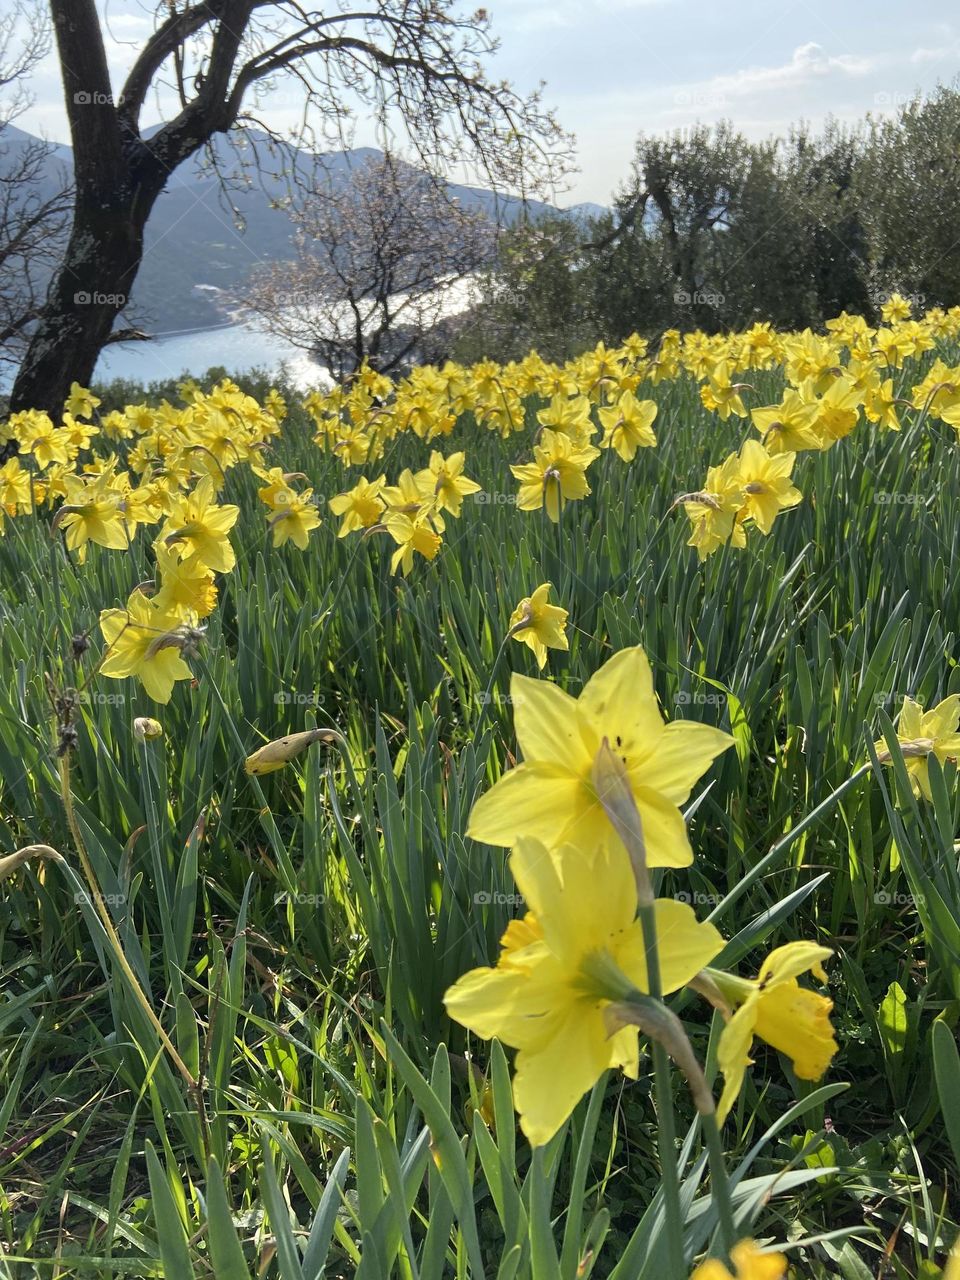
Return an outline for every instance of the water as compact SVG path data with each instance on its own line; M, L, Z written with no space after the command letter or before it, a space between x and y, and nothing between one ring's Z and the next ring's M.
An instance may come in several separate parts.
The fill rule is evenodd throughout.
M319 385L329 385L330 380L325 369L306 354L254 321L241 321L210 328L170 334L147 341L112 344L102 352L95 368L94 381L105 382L120 378L146 385L152 382L201 375L213 366L221 366L231 373L242 373L258 369L275 376L284 371L294 389L305 391ZM475 299L473 278L468 277L454 282L445 281L438 316L451 316L466 310ZM9 391L14 371L0 365L0 392Z
M275 376L285 367L290 380L297 389L307 389L324 381L324 370L304 352L251 323L236 323L217 327L161 337L150 341L111 345L101 353L94 375L96 381L109 381L118 377L145 384L154 381L200 375L213 366L222 366L234 374L260 368Z

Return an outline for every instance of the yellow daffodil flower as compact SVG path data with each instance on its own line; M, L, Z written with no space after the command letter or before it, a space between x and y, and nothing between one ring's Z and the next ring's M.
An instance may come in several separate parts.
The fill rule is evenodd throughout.
M814 428L819 437L821 450L827 450L855 429L860 417L861 394L853 379L845 374L835 378L825 393L817 400L813 394L813 381L807 382L801 389L801 394L807 397L810 402L815 404L817 412Z
M787 1261L782 1253L761 1252L752 1240L741 1240L731 1250L730 1259L733 1266L732 1272L716 1258L708 1259L695 1268L690 1280L781 1280L787 1269Z
M598 409L598 416L605 432L600 448L614 448L623 461L631 462L639 448L656 446L656 437L651 425L659 412L656 403L650 400L639 401L631 392L624 392L613 406Z
M701 402L709 410L715 411L722 420L726 421L732 414L745 419L747 412L740 395L741 385L732 383L729 366L726 362L721 362L713 371L707 384L700 389Z
M695 547L701 561L729 540L736 546L746 545L741 525L736 522L737 515L744 505L745 499L737 455L732 454L721 465L709 468L703 490L684 496L683 507L691 523L691 535L686 545Z
M31 455L39 468L43 471L52 464L68 465L74 452L70 443L68 432L54 427L47 413L29 410L12 415L6 427L18 442L20 455Z
M760 432L762 442L769 453L796 452L805 449L820 449L820 440L815 429L817 406L802 398L797 389L791 388L784 393L780 404L761 407L751 410L751 418L756 429Z
M78 476L65 476L65 502L58 510L53 524L64 529L67 548L76 552L79 564L85 563L88 541L114 550L127 550L130 546L132 531L122 510L123 494L114 487L114 478L106 472L89 482Z
M107 657L99 670L104 677L117 679L134 676L140 680L149 696L161 703L168 703L175 681L192 679L192 673L181 655L185 637L183 620L174 613L160 607L138 591L133 591L124 609L117 608L101 611L100 628L108 647Z
M568 610L547 603L552 584L546 583L540 586L529 596L520 601L510 618L509 634L517 641L526 645L533 651L540 669L545 666L548 647L566 651L568 643L564 628L568 615Z
M557 522L564 503L586 497L591 491L586 479L586 469L599 454L599 450L590 445L578 446L566 435L545 428L539 444L534 447L534 462L511 466L511 472L521 483L517 503L519 510L530 511L545 508L550 521Z
M901 426L897 410L897 398L892 378L888 378L875 388L868 390L864 404L864 413L868 420L887 430L900 431Z
M954 694L946 698L930 711L925 711L921 705L908 696L904 698L897 727L897 736L914 793L932 801L927 758L933 753L941 763L949 759L956 760L960 754L960 695ZM881 763L890 763L890 755L885 742L881 740L875 743L875 750Z
M570 397L563 395L552 396L548 407L537 412L537 421L546 428L568 436L577 447L589 446L591 437L596 433L596 428L591 419L591 405L587 396L581 394Z
M175 615L183 622L193 617L202 619L210 615L216 607L218 593L213 572L207 568L196 555L181 561L174 547L169 547L159 540L154 549L159 580L159 590L152 600L157 608Z
M235 555L227 535L239 517L239 508L234 505L216 505L213 477L204 476L190 495L179 497L173 502L160 536L169 544L176 544L184 559L195 554L206 567L221 572L228 572L235 566Z
M745 501L735 517L741 523L750 520L765 536L770 533L775 520L781 511L794 507L802 501L802 492L792 484L791 475L796 455L790 451L771 455L757 440L747 439L741 447L738 462L738 471Z
M639 1060L638 1030L632 1025L612 1031L603 1014L610 1003L647 990L645 950L637 912L637 890L629 860L622 848L605 845L565 846L553 855L537 839L519 839L509 859L517 890L527 905L527 916L508 925L497 966L477 968L464 975L445 994L448 1015L484 1039L495 1037L517 1050L513 1097L522 1130L533 1145L543 1145L557 1132L579 1100L608 1068L619 1068L635 1079ZM692 908L673 899L661 899L654 903L663 989L669 993L686 984L721 948L724 940L712 925L698 922Z
M796 942L778 948L771 952L762 966L758 980L748 980L712 970L707 971L729 1004L739 1006L722 1031L718 1051L718 1061L725 1083L718 1109L718 1119L722 1124L739 1095L750 1058L751 1041L757 1036L792 1059L794 1072L799 1079L814 1081L822 1077L838 1048L829 1018L833 1006L831 1000L799 985L797 976L809 970L824 983L827 979L822 964L832 953L830 949L808 942Z
M463 452L454 453L445 459L438 451L432 451L428 467L417 474L414 478L420 491L425 494L434 493L440 510L447 510L454 518L459 518L464 497L479 492L482 486L464 475L465 456Z
M332 514L343 517L338 533L338 537L345 537L351 532L374 525L378 522L385 506L380 494L386 482L386 477L382 475L372 482L362 477L354 488L327 500Z
M91 418L95 410L101 403L100 399L96 397L88 390L81 387L75 380L71 385L69 395L64 407L67 412L75 417L84 418Z
M30 473L20 463L18 457L12 457L0 467L0 510L11 517L21 514L27 514L32 510Z
M515 730L524 761L507 773L474 805L466 835L485 843L510 847L521 834L535 837L552 849L567 841L588 847L617 838L593 787L592 767L604 739L624 763L643 826L649 866L686 866L693 858L679 806L687 801L693 785L718 755L734 743L731 735L692 720L664 723L657 703L650 666L640 646L621 650L592 676L576 700L553 683L513 674L511 685Z
M391 571L395 573L399 567L405 577L412 567L415 553L422 555L428 560L433 560L437 554L441 545L441 537L432 530L424 518L411 519L409 515L399 512L391 512L384 518L384 525L398 546L391 559Z
M313 490L309 489L300 494L292 493L283 503L277 502L269 521L274 547L280 547L290 540L302 551L307 549L309 541L309 533L321 524L321 519L315 504L312 500Z

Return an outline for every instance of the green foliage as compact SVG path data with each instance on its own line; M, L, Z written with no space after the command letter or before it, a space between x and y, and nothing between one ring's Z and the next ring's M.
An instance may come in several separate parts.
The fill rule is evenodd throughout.
M599 341L619 342L634 332L652 336L670 327L720 332L766 321L785 329L816 328L845 309L877 323L883 301L898 290L918 313L935 306L950 307L960 303L960 259L954 250L960 233L956 195L960 173L960 88L941 86L931 97L912 100L891 117L844 128L831 121L816 135L803 125L782 138L753 142L726 123L638 138L630 171L615 196L611 213L593 220L542 219L508 231L483 303L461 342L462 358L519 359L532 345L551 359L567 359Z
M512 643L485 690L512 608L542 580L571 611L570 653L551 653L549 674L573 692L616 648L644 644L668 718L687 715L730 728L739 746L717 765L690 809L697 863L690 876L662 875L661 893L691 892L730 940L722 962L752 974L762 950L795 937L819 937L839 953L830 971L841 1055L820 1089L789 1078L768 1051L725 1128L740 1228L791 1246L811 1276L876 1274L888 1249L903 1277L926 1275L956 1232L958 931L956 767L931 768L932 804L913 798L890 722L906 692L928 705L960 688L956 659L960 454L945 432L907 413L902 436L871 434L797 461L803 506L781 518L771 536L698 565L672 503L731 442L734 428L709 418L685 379L658 389L660 448L625 467L609 454L597 465L591 497L565 511L558 530L504 502L466 502L438 557L405 580L391 577L382 540L341 541L328 517L305 552L270 547L251 477L230 471L226 495L240 506L237 571L227 577L195 671L160 712L133 682L94 681L70 769L78 820L127 955L181 1057L203 1081L203 1120L116 969L78 878L60 796L45 672L75 684L96 660L98 615L149 574L144 544L128 557L94 547L80 570L39 522L12 521L0 543L0 856L35 837L62 849L68 865L30 864L0 886L0 1247L10 1276L73 1275L460 1277L658 1276L661 1172L646 1060L637 1083L604 1080L535 1163L514 1124L505 1051L468 1041L444 1014L442 992L463 971L490 960L515 904L503 855L462 837L471 803L516 753L509 702L509 669L537 674L530 651ZM716 1228L698 1125L678 1090L687 1254L702 1252ZM307 423L295 413L271 459L329 496L354 482L336 460L311 448ZM340 729L343 751L315 745L295 765L255 782L243 773L243 757L269 739L319 723ZM462 420L453 438L489 491L512 495L515 446ZM714 1071L718 1023L685 996L675 1005L709 1070ZM143 713L161 716L165 739L138 743L130 726ZM399 440L389 470L422 463L422 443ZM876 767L875 739L887 740L893 767ZM72 635L90 635L91 652L71 657ZM877 503L877 492L916 496L920 501Z

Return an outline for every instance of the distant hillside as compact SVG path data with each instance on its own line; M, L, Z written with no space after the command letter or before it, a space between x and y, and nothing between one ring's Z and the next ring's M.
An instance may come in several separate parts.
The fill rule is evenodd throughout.
M236 292L256 266L292 257L290 219L280 204L291 194L290 172L306 172L313 167L314 157L290 147L282 155L261 132L248 131L239 144L220 137L214 150L217 169L230 180L226 192L208 163L199 157L174 172L147 225L144 257L124 323L135 322L149 332L161 333L221 324L225 316L217 300L218 291ZM523 201L481 188L450 184L451 193L467 208L480 208L506 225L514 221L525 207ZM378 153L368 147L324 155L323 162L334 174L349 172L349 168ZM56 183L72 168L71 148L57 145L50 154L48 182ZM2 134L2 148L7 152L30 141L30 135L10 126ZM540 201L527 201L526 210L534 218L558 211ZM567 211L572 217L596 214L600 206L575 206Z

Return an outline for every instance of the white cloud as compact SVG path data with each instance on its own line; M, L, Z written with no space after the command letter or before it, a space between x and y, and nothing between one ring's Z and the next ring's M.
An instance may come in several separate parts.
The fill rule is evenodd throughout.
M859 76L868 73L875 65L872 60L854 55L830 55L817 43L809 42L796 48L789 62L773 67L755 67L742 70L730 75L715 77L703 87L716 94L740 98L760 93L776 92L809 84L817 79L833 76Z
M925 64L938 62L945 59L955 60L960 52L960 41L954 40L937 47L919 47L910 55L910 62L914 64Z

